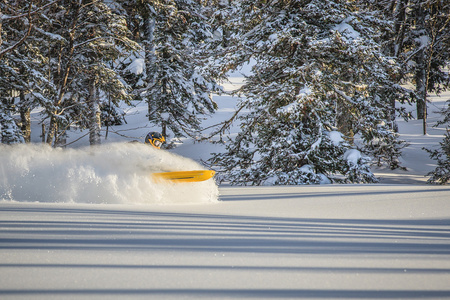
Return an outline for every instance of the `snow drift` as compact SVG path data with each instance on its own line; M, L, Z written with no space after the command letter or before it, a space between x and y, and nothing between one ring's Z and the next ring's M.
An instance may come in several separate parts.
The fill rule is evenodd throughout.
M52 148L48 146L39 144L6 146L0 146L0 199L16 201L92 203L131 203L142 204L201 203L218 201L218 188L213 180L195 183L157 183L152 180L150 174L155 172L205 169L192 160L161 150L157 150L147 145L136 143L116 143L87 148L71 149Z

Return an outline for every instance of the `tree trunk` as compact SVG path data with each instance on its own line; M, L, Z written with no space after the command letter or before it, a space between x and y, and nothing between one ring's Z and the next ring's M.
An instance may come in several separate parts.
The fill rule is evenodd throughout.
M394 28L395 40L393 46L391 50L391 55L398 58L403 50L404 39L406 27L405 21L406 19L406 11L408 0L399 0L395 1L392 1L392 5L395 5L395 11L394 9L395 19ZM394 98L390 102L390 108L388 113L388 120L390 124L391 129L398 133L398 125L396 121L396 102Z
M163 123L162 126L162 131L161 133L164 138L168 137L167 136L167 127L165 123Z
M342 101L339 97L340 96L336 96L336 126L339 132L340 132L345 135L345 137L349 139L348 141L352 144L353 144L354 138L354 134L352 126L350 119L350 112L349 112L347 107L345 107Z
M419 38L420 44L418 45L419 49L415 57L415 61L417 66L415 77L416 77L416 92L418 96L417 103L417 119L424 119L424 126L423 131L426 135L426 123L427 89L427 63L426 52L427 44L426 40L427 34L425 28L425 12L422 6L423 5L422 1L416 0L415 6L416 26Z
M426 71L425 66L420 66L416 74L416 91L418 96L416 108L417 108L417 117L418 119L422 119L426 118L426 101L427 97L426 78Z
M100 100L97 92L97 88L95 82L95 80L91 80L89 84L89 96L88 100L89 118L89 139L90 145L97 145L101 144L101 137L100 133L101 129L101 121Z
M20 110L21 122L21 129L24 139L26 143L30 143L31 139L31 126L30 113L30 109L28 108L23 108L23 106Z
M403 46L406 27L405 21L406 19L406 12L407 4L408 0L398 0L395 10L395 20L394 27L395 37L395 41L394 45L393 52L392 54L396 57L399 57L401 52L403 51Z
M67 143L67 135L65 130L58 130L58 134L56 135L55 142L54 146L57 147L65 148Z
M41 138L42 143L45 143L46 142L45 137L46 139L46 132L45 123L42 123L41 130L42 133Z
M144 26L143 30L144 38L144 42L143 42L145 49L145 65L147 80L147 94L150 88L153 84L152 77L152 73L153 65L155 62L154 36L155 26L155 19L147 16L144 21ZM152 118L152 114L153 110L151 98L147 97L148 109L148 117L150 121Z
M58 68L55 80L59 93L54 100L54 106L58 108L64 99L71 70L71 64L73 60L73 56L75 49L74 43L75 35L79 17L80 17L81 1L71 1L69 7L68 12L70 13L71 23L70 28L68 28L68 37L67 35L68 45L60 45L58 56ZM47 144L52 145L53 140L55 137L55 144L58 144L58 132L59 126L57 117L59 112L57 108L50 113L51 114L46 141Z
M3 42L2 35L2 28L3 14L0 9L0 49Z
M31 139L31 126L30 113L31 111L29 107L26 107L23 105L21 106L20 107L21 127L22 134L24 139L26 143L30 143ZM20 100L22 104L26 103L25 102L25 97L23 92L21 92L20 95Z
M395 104L396 106L396 101L395 99L391 99L390 104L390 108L388 114L387 119L390 124L390 128L395 132L398 132L399 129L396 120L396 109Z
M51 146L53 142L53 138L54 138L58 128L57 120L55 116L56 114L56 112L53 113L55 114L51 116L49 126L47 132L46 143L50 145Z

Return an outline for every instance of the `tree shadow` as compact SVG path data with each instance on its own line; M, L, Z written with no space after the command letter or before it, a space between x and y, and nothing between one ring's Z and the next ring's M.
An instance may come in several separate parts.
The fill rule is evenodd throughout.
M375 290L366 290L362 291L354 290L325 290L303 289L199 289L188 289L89 289L85 290L55 289L6 290L0 291L0 295L7 296L61 296L76 296L93 297L97 296L124 297L142 296L153 297L172 297L177 300L180 297L187 298L207 297L210 299L224 298L229 299L246 298L267 299L367 299L424 299L428 298L441 299L449 298L450 294L450 290L440 290L436 291L424 290L406 291L408 290L391 290L387 291Z
M232 252L311 254L343 254L366 253L444 255L450 255L450 219L392 220L293 218L287 218L165 212L149 212L78 208L26 207L22 209L19 205L13 208L0 208L0 212L21 211L25 214L39 215L45 213L46 217L33 220L0 220L2 237L0 241L0 249L37 249L54 250L58 249L97 250L153 250L188 251L211 251ZM61 216L68 217L61 220Z
M347 185L339 186L334 190L329 191L317 190L313 190L313 191L306 189L300 192L297 188L295 192L288 192L285 190L275 191L277 192L263 194L259 193L248 193L240 195L220 195L220 201L238 201L261 200L286 199L320 198L325 197L350 197L378 196L391 195L395 195L417 193L437 193L435 192L444 193L450 193L450 188L443 187L431 188L428 185L423 188L411 190L411 187L405 186L396 190L388 189L383 189L371 190L369 191L360 189L342 190L338 190L339 187L347 187ZM276 189L284 188L281 186L277 186ZM365 187L363 185L358 187Z

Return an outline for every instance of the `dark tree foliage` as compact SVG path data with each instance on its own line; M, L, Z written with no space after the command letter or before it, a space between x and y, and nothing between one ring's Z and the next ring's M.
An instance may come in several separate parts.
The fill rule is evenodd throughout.
M227 152L215 155L211 163L222 169L228 180L235 184L269 184L314 183L325 177L332 181L349 182L376 182L368 167L367 155L375 156L378 161L387 163L392 169L397 167L402 143L389 124L392 100L406 100L407 92L393 80L399 70L394 59L383 54L378 42L382 24L371 22L373 15L361 12L354 2L316 1L242 1L232 22L238 29L234 41L227 49L227 64L236 66L251 60L255 61L253 72L239 91L245 97L241 104L241 110L247 112L240 115L241 131L236 138L227 145ZM344 158L347 151L358 147L364 154L355 162ZM342 133L348 142L335 143L328 137L335 131ZM314 179L305 178L305 170L311 170ZM354 166L350 167L350 163L357 164L360 174L356 176Z

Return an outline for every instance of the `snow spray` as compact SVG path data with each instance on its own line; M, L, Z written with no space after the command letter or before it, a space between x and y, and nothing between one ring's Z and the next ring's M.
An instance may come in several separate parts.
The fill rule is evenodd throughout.
M163 150L158 150L143 144L135 143L116 143L76 149L51 148L47 145L37 144L0 145L0 200L38 202L93 203L142 204L182 204L216 202L218 198L218 187L212 179L203 182L189 183L169 183L155 182L151 177L152 172L195 170L205 169L193 160L176 155Z

